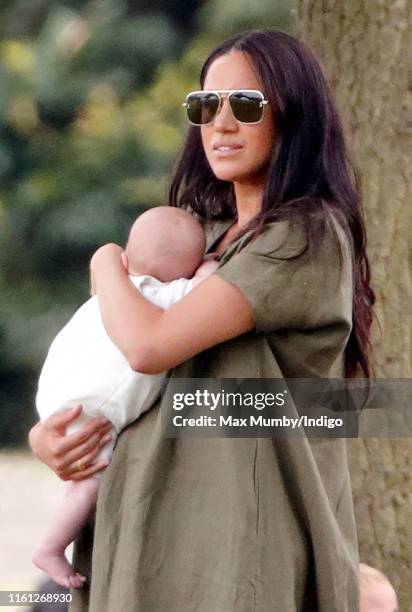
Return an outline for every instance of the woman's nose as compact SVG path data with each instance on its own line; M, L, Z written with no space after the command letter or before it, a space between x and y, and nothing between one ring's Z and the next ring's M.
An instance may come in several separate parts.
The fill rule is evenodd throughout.
M215 129L220 131L235 130L238 128L238 123L236 119L233 114L230 104L227 98L224 98L222 102L214 120L214 125Z

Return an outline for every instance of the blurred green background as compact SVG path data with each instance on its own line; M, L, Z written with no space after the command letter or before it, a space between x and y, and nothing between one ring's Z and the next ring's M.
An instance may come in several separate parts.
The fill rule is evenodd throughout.
M213 47L234 32L257 27L275 27L294 32L293 5L287 1L245 0L139 0L96 0L87 2L76 0L3 0L0 6L0 402L1 410L0 447L12 447L26 444L28 430L35 421L34 399L39 372L51 340L88 295L88 263L95 248L109 240L123 244L131 221L146 208L166 203L168 179L187 127L181 103L187 90L197 88L199 69Z

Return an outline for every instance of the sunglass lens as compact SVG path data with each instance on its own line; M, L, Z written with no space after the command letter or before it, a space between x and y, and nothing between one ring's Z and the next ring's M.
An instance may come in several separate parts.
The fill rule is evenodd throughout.
M263 113L263 98L261 94L252 92L245 92L239 91L231 94L230 97L230 104L233 112L237 120L246 123L253 123L261 120Z
M190 94L186 100L186 106L188 118L190 122L197 125L208 124L215 118L219 105L219 97L214 93L206 93L200 92L198 93Z

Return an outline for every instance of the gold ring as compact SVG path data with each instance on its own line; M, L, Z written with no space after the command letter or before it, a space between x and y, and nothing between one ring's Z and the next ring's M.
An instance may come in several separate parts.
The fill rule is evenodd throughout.
M83 471L86 467L86 466L85 462L79 459L80 460L77 460L75 465L76 467L76 471Z

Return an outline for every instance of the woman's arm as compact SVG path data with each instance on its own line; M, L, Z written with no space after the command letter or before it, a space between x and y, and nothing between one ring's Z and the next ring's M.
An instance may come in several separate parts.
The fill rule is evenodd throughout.
M255 328L250 307L246 299L236 287L213 274L197 286L187 295L165 311L146 300L129 281L128 276L121 259L122 248L117 245L109 244L100 248L93 257L91 263L91 270L104 324L107 332L125 356L133 369L145 373L154 374L172 368L208 348L242 334Z

